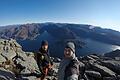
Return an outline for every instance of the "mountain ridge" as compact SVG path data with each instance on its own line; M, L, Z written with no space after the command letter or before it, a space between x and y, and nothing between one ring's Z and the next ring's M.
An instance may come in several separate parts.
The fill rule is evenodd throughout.
M40 44L42 40L47 39L50 44L50 52L53 53L54 56L59 56L55 53L58 53L60 57L61 55L62 57L63 50L66 43L66 42L70 41L74 42L77 46L76 52L79 54L77 55L82 54L95 53L100 51L101 53L101 54L109 52L115 50L118 45L119 48L120 44L120 32L115 31L110 29L102 29L102 28L90 25L79 24L61 23L32 23L30 24L24 24L13 26L8 26L2 29L1 28L0 34L0 38L7 39L13 38L13 39L17 40L18 43L24 47L22 48L26 51L35 51L39 49L40 48ZM48 36L44 36L47 35L43 33L46 31L47 31ZM56 47L56 46L59 48L58 50ZM92 45L93 43L94 45L93 47ZM97 44L97 47L94 46L96 46ZM114 49L111 49L112 48ZM86 52L87 51L89 52Z

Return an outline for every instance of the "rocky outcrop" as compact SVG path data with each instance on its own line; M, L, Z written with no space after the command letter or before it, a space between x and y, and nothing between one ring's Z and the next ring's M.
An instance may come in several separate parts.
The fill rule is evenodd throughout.
M34 53L30 52L25 52L23 51L21 46L14 40L12 39L8 40L0 39L0 80L16 80L36 80L36 78L41 76L41 72L40 72L35 59ZM82 57L79 58L80 64L80 72L82 80L120 80L120 61L118 60L117 60L102 56L99 56L95 54L90 54L92 55L89 55ZM49 70L48 77L47 75L46 80L57 80L57 74L59 66L61 60L60 58L52 57L51 58L53 61L53 69Z
M101 61L102 65L107 67L113 71L120 75L120 61L112 60L109 60L105 61Z
M16 79L23 80L21 79L35 80L33 79L37 78L37 76L41 74L37 65L36 60L35 60L33 55L35 55L31 52L25 52L23 51L21 46L14 40L13 39L7 40L1 39L0 42L0 69L3 69L1 70L0 71L0 78L5 78L5 80L10 80L6 78L10 78L8 77L12 78L12 80ZM2 75L2 72L6 74L4 75ZM8 71L10 71L14 74L12 74Z
M88 79L89 80L119 80L120 79L118 75L119 75L120 71L119 72L120 67L119 69L119 63L120 61L117 61L113 59L108 58L110 59L105 59L107 58L103 56L99 56L95 54L91 55L88 55L84 57L81 57L83 58L79 61L82 61L85 65L86 68L85 73Z

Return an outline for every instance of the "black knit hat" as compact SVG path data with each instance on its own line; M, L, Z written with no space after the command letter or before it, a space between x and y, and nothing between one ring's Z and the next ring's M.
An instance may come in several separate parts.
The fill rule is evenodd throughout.
M70 48L75 54L75 46L73 42L68 42L66 46L66 48Z
M43 40L41 43L41 46L46 45L48 45L48 41L47 40Z

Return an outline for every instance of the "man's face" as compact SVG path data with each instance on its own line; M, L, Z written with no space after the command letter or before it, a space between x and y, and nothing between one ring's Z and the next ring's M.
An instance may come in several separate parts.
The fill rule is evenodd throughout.
M65 58L70 58L71 57L73 53L71 49L69 48L65 48L64 50L64 54Z
M47 51L48 49L48 45L43 45L42 48L43 50Z

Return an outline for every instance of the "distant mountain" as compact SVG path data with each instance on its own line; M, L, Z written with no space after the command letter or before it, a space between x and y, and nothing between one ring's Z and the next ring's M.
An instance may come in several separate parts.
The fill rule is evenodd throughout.
M31 24L27 24L17 25L2 27L0 29L0 38L8 39L12 38L17 40L23 47L24 50L27 51L36 51L39 49L41 41L45 39L49 41L50 46L49 46L51 54L54 56L62 56L63 54L63 50L66 42L69 41L73 41L76 45L76 51L77 55L83 55L91 53L97 53L102 54L108 52L110 52L114 50L119 48L120 44L120 32L109 29L103 29L99 27L97 27L90 25L77 24L59 23L33 23Z
M120 57L120 50L117 50L104 54L104 56L113 58L118 57Z

